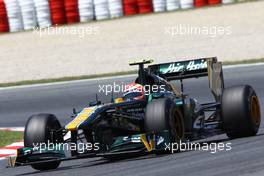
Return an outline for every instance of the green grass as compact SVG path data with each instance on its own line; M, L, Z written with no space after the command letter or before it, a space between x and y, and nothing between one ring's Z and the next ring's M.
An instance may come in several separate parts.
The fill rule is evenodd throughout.
M0 83L0 87L7 87L24 85L41 84L46 83L50 83L67 81L80 80L96 78L108 77L115 76L128 75L137 73L137 70L131 70L133 71L118 72L102 74L86 75L69 77L55 78L49 79L31 80L20 81L16 82L6 83ZM235 61L225 61L224 60L223 65L228 65L247 64L264 62L264 58L259 58L261 59L254 59Z
M0 147L4 147L5 146L13 143L16 142L23 140L23 132L19 132L7 131L0 131Z

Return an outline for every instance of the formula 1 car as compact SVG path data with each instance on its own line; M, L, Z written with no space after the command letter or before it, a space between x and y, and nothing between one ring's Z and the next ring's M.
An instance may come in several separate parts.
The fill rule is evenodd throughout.
M139 65L138 76L134 83L128 85L128 87L123 96L115 99L110 103L103 104L99 101L93 102L79 112L73 111L73 119L66 125L62 127L60 123L53 114L39 114L31 116L26 123L24 134L24 148L17 149L17 156L8 158L10 167L31 165L35 170L43 170L56 169L59 165L61 161L94 157L103 157L110 160L150 153L154 154L167 153L168 144L194 140L206 138L214 135L226 133L229 138L237 138L256 135L258 131L261 119L260 106L256 93L252 87L247 85L224 88L222 65L215 57L210 58L205 58L152 65L144 69L144 64L149 64L152 60L146 60L130 63L130 65ZM203 104L201 104L195 99L184 94L183 84L183 80L190 78L198 78L207 76L209 80L209 85L215 101ZM70 155L66 157L65 148L60 147L70 143ZM173 82L175 80L180 81L181 88L178 90ZM78 147L80 143L85 144L85 149L81 151ZM69 138L64 137L70 134Z

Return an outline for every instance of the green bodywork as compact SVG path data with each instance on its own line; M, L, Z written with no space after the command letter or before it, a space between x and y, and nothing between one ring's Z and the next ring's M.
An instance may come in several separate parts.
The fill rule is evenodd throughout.
M139 149L146 149L146 147L141 139L141 135L146 135L144 134L136 134L138 135L125 136L121 136L116 138L110 148L109 152L114 152L127 151ZM163 133L155 134L157 135L149 134L151 135L146 134L147 143L150 144L151 142L152 139L154 143L154 149L153 147L152 151L164 151L164 150L169 143L171 143L170 136L168 131L164 131Z
M16 162L19 163L24 163L40 161L60 158L61 159L66 157L62 147L55 143L52 150L51 147L46 149L41 149L38 147L33 148L29 147L25 147L17 149L17 155L15 159ZM12 165L11 163L10 165Z

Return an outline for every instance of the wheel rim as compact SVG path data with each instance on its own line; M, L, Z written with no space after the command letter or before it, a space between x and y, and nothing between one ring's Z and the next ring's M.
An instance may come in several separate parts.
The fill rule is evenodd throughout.
M258 99L256 96L252 96L251 99L251 117L256 125L259 125L260 123L260 117L261 119L260 115L261 117L260 113L260 109Z
M175 108L172 112L172 114L170 122L171 132L174 138L175 137L177 139L182 139L184 135L183 125L182 120L182 115L179 110Z

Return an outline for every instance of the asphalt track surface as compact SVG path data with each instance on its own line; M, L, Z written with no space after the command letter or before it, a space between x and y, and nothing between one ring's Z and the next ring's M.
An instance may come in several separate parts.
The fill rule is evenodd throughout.
M125 176L134 175L138 176L155 175L177 176L182 175L186 176L190 175L195 176L216 176L230 175L228 176L247 175L260 176L264 175L264 137L263 120L257 136L253 137L230 140L224 135L218 135L205 141L227 142L231 142L232 151L220 151L214 154L207 151L191 151L168 155L156 156L146 156L114 162L108 162L100 158L87 159L63 162L57 170L42 172L35 171L29 167L24 167L9 169L5 168L6 161L0 161L0 175L6 176L15 175L41 175L45 176L58 175L62 176L71 175L75 176L79 175L96 176L94 175L113 176ZM80 109L86 106L90 100L95 100L95 94L99 89L99 85L113 84L113 82L126 83L133 80L134 77L119 78L85 81L79 81L71 83L31 87L4 89L0 90L0 127L24 126L28 117L32 114L42 112L50 112L56 114L63 124L70 120L69 116L73 107ZM260 100L262 108L262 114L264 114L264 65L239 66L224 69L224 74L226 87L237 85L248 84L254 87ZM208 82L205 78L185 81L185 91L202 102L206 102L212 100L208 87ZM103 101L109 101L110 97L101 93L98 98Z

